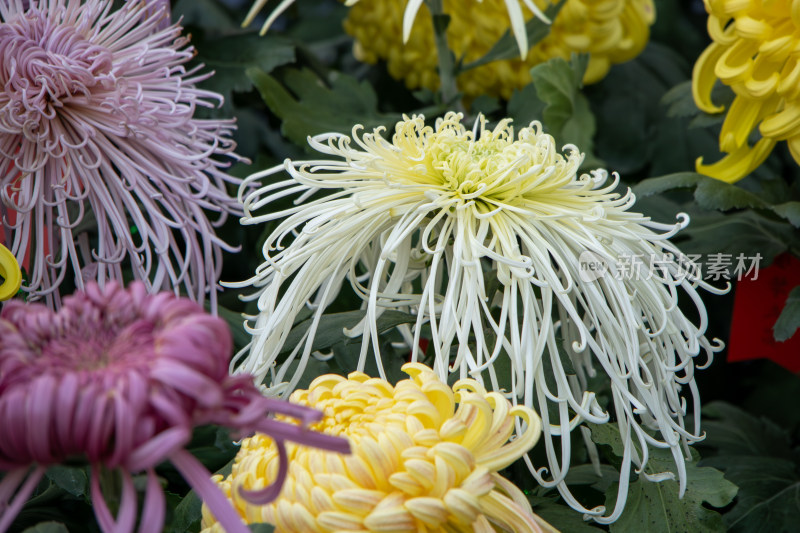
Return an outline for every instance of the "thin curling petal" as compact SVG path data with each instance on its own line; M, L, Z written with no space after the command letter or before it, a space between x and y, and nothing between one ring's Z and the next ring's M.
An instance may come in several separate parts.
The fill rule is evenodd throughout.
M14 296L18 292L21 285L22 278L20 269L15 257L6 247L0 244L0 278L2 278L2 284L0 284L0 301L6 300Z
M323 435L307 427L308 422L319 420L322 414L307 406L264 397L249 376L231 377L226 371L232 347L229 328L223 320L208 315L199 304L166 292L151 296L141 281L125 289L112 281L103 288L89 283L87 290L65 298L61 309L57 313L42 305L13 301L5 304L0 315L0 422L4 432L0 444L0 471L8 472L0 483L0 510L20 483L30 465L37 465L32 477L34 486L44 468L82 458L92 465L91 491L97 520L104 533L133 531L137 520L137 496L132 475L146 471L147 481L139 532L161 531L165 515L165 498L154 468L171 459L198 493L211 499L213 512L230 525L229 531L247 530L210 480L204 468L184 449L196 427L211 423L225 426L238 433L251 434L257 431L309 447L319 446L333 455L349 452L349 441L332 435ZM120 503L115 519L104 500L111 487L100 488L100 477L107 472L122 481L122 495L110 495ZM16 500L0 514L0 531L5 531L23 504ZM285 456L281 471L267 495L278 495L289 460ZM273 410L283 415L280 421L269 416ZM19 494L26 494L30 486L24 485Z
M408 40L415 20L418 12L424 1L425 0L408 0L403 15L403 23L402 27L403 31L403 41L405 44Z
M495 472L500 463L493 452L500 450L509 455L508 463L518 459L533 446L541 433L537 414L523 406L512 407L501 395L486 392L477 381L463 380L455 390L442 383L429 368L416 362L402 366L410 378L395 385L354 372L346 379L334 375L317 377L307 390L297 390L292 396L293 402L321 409L326 415L312 427L351 440L354 454L343 461L329 452L288 444L286 452L293 458L284 489L273 503L262 507L254 505L253 490L272 492L271 481L285 469L284 449L272 439L259 435L244 440L228 478L214 478L243 518L272 523L281 532L312 533L339 529L381 531L431 531L472 532L482 519L497 524L512 524L517 532L540 532L539 520L523 502L526 498L514 485ZM481 426L479 438L453 436L447 427L470 424L474 409L486 414L494 423ZM510 433L498 428L513 427L516 418L526 421L530 431L508 444ZM218 525L211 508L203 509L204 532L216 531ZM502 516L511 508L517 517ZM505 436L501 439L493 438L498 431ZM465 408L463 397L470 401ZM463 394L456 389L470 390Z
M52 309L60 306L59 288L64 281L81 289L90 281L122 280L124 270L146 283L151 293L164 289L185 293L202 303L207 297L215 310L223 250L236 251L214 234L230 213L239 213L236 201L227 194L226 186L240 181L224 173L231 161L240 160L231 137L235 121L194 118L196 108L221 105L221 95L196 87L210 75L186 67L196 54L179 25L170 23L168 0L129 0L115 10L112 0L35 0L5 2L0 14L0 132L0 237L20 263L29 256L24 290L31 300L44 300Z
M414 362L421 358L420 341L425 334L434 371L444 383L453 372L484 387L457 385L463 408L473 413L468 426L448 425L446 433L490 448L516 431L522 439L525 423L501 424L491 409L469 398L503 388L515 404L536 406L541 415L548 466L531 469L539 484L557 488L577 509L602 519L602 509L585 509L570 495L566 480L572 456L569 434L585 421L603 425L612 417L600 407L588 377L601 373L609 380L616 417L631 435L653 430L651 444L673 450L680 471L684 446L701 438L699 432L685 429L685 395L694 397L693 376L696 356L712 357L722 346L705 338L706 312L697 289L726 292L705 283L669 239L689 222L683 214L675 224L658 224L632 210L635 199L629 191L616 191L619 175L610 184L605 169L579 175L583 154L569 144L562 153L537 122L516 131L508 118L491 128L484 117L464 126L461 114L449 113L429 126L421 116L404 117L389 136L380 128L367 133L357 125L352 136L325 133L308 141L321 158L311 161L293 161L253 176L241 194L248 211L243 224L274 223L262 249L265 261L248 281L231 285L253 288L259 311L249 326L254 338L230 369L254 374L277 394L295 389L313 353L314 338L323 315L345 282L361 300L365 318L344 333L362 339L357 368L364 369L372 356L383 380L385 350L378 319L387 309L397 309L416 317L415 323L400 330ZM299 312L314 309L307 335L288 358L281 357ZM430 404L410 405L411 423L433 428L443 415ZM396 479L402 486L445 484L447 477L432 479L424 469ZM276 213L270 204L286 197L274 191L291 191L299 197L292 207ZM692 321L676 303L681 293L695 304L699 320ZM637 456L629 439L626 460L643 469L648 455ZM650 277L636 258L655 264ZM283 170L288 178L276 182L272 175ZM568 357L573 369L567 369L559 352ZM498 454L497 464L505 463L510 455ZM270 182L260 186L257 179L270 175ZM372 457L383 468L389 459ZM416 436L424 446L426 432ZM586 262L597 268L591 276Z

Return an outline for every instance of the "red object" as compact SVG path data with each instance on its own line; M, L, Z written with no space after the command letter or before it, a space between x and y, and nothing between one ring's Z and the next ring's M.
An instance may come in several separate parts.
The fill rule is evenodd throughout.
M785 304L789 293L794 287L800 285L800 260L788 254L784 254L776 259L769 267L760 270L756 279L746 277L737 282L734 302L732 323L728 354L728 361L732 362L763 358L769 359L796 373L800 371L800 331L784 342L776 342L773 336L773 327Z

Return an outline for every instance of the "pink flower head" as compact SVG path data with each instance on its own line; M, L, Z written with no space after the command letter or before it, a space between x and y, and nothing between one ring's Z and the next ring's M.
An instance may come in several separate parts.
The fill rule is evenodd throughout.
M7 472L0 482L0 531L5 531L49 466L82 457L92 466L91 491L97 520L104 532L131 532L136 522L136 495L131 474L144 471L148 480L139 532L160 531L165 513L165 500L154 467L169 459L198 493L229 533L248 531L200 462L184 449L195 426L207 424L225 425L243 435L257 431L273 437L282 451L278 479L263 491L244 494L255 503L263 503L277 497L288 467L284 441L346 453L349 448L346 440L311 431L305 426L323 416L319 411L262 396L249 375L231 377L227 371L232 345L230 332L224 320L206 314L198 304L170 293L149 294L143 282L134 282L127 290L112 281L102 288L91 282L85 292L65 298L61 310L53 311L42 304L7 303L0 316L0 470ZM120 510L114 520L102 495L99 479L102 468L119 470L123 481ZM300 424L279 421L267 416L271 412L296 418Z
M233 250L215 235L213 227L223 222L228 212L238 212L237 202L226 193L226 182L239 183L221 170L229 164L213 158L220 155L237 158L230 135L235 121L194 119L195 107L212 107L223 100L219 95L194 86L211 75L184 68L195 53L178 25L170 25L167 2L131 0L112 12L112 0L1 0L0 7L0 237L22 265L27 257L31 258L26 289L35 298L45 297L51 306L59 306L58 288L70 270L79 289L89 280L122 279L122 263L127 259L136 278L144 281L153 293L163 288L183 289L195 300L202 301L209 292L212 306L216 306L216 284L220 274L222 249ZM216 222L210 222L204 210L216 211Z

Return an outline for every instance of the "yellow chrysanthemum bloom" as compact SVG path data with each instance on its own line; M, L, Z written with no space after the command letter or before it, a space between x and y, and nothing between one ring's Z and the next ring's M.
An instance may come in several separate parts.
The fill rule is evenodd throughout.
M706 113L719 113L725 109L712 103L711 92L717 79L732 88L736 96L728 111L720 133L720 150L727 155L718 162L706 165L700 157L697 162L697 172L728 182L735 182L752 172L766 159L777 142L785 140L794 159L800 164L800 45L800 0L705 0L706 9L709 13L708 30L713 42L701 55L694 67L692 89L696 105ZM750 139L757 128L760 139Z
M520 1L536 16L548 24L551 22L541 11L534 0L504 0L504 11L507 15L510 26L520 51L521 57L525 57L529 48L525 23L525 18ZM402 10L396 12L398 25L402 19L402 42L404 43L408 41L412 26L424 0L398 0L398 5L402 4ZM261 31L262 36L266 32L275 20L295 2L295 0L282 0L269 15L263 25ZM241 26L248 26L269 0L256 0ZM342 0L346 6L353 6L360 0ZM468 3L481 0L461 0ZM426 29L431 30L431 26L429 23ZM365 2L372 5L369 1Z
M525 59L496 61L464 72L457 78L459 88L468 98L484 94L509 98L514 90L530 83L530 67L556 57L569 59L572 53L590 53L590 60L584 79L584 83L594 83L603 78L612 64L628 61L641 52L649 38L649 26L654 22L655 12L652 0L567 0L552 24L549 35L530 49ZM420 9L407 42L403 43L402 23L405 0L361 0L350 9L344 29L356 39L356 55L370 64L385 59L390 74L397 79L403 79L410 89L423 87L434 91L438 88L437 57L431 17L425 5ZM447 32L448 42L456 57L467 64L484 56L510 27L505 3L501 0L444 0L444 11L451 17ZM556 0L535 0L535 4L542 10ZM535 15L527 10L524 15L529 19Z
M22 279L20 269L15 257L7 248L0 244L0 280L3 280L0 284L0 301L6 300L14 296L20 289Z
M289 473L279 498L267 506L254 506L242 497L241 491L262 489L276 477L280 461L277 448L268 436L258 435L244 440L228 478L214 477L248 524L266 522L275 525L278 532L388 531L397 532L493 532L498 530L520 532L556 530L533 513L523 492L496 472L517 460L535 444L542 430L539 418L529 407L513 406L499 393L489 393L477 382L467 378L456 383L451 390L427 366L411 362L402 368L410 377L393 387L389 382L356 372L347 377L327 375L317 378L307 390L294 391L291 401L323 410L325 416L313 429L350 439L352 455L346 456L288 444ZM207 533L223 531L205 507L202 520ZM515 440L508 442L520 420L526 427Z

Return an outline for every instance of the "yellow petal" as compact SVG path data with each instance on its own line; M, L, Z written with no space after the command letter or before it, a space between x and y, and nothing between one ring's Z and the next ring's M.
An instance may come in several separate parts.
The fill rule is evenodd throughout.
M377 532L417 532L418 530L416 522L413 516L403 506L405 499L398 493L394 493L389 495L382 501L378 505L373 512L364 519L363 523L369 530Z
M761 20L758 20L748 16L740 16L735 19L734 27L736 34L742 38L763 41L769 38L772 33L772 27L767 23Z
M731 105L724 122L720 134L720 147L721 151L729 153L746 144L748 138L755 127L760 114L761 109L764 102L740 96L737 96Z
M707 21L707 28L709 35L713 41L722 45L728 45L735 41L736 37L734 25L727 26L731 17L719 17L711 15Z
M0 278L3 278L3 282L0 286L0 301L6 300L14 296L19 290L22 278L20 269L15 257L7 248L0 244Z
M444 496L443 501L450 513L460 522L466 524L470 524L474 522L477 517L481 512L478 497L463 489L459 488L453 488Z
M728 47L716 63L714 69L714 74L725 83L730 85L736 82L743 81L750 77L753 69L753 56L758 52L758 47L756 43L740 40Z
M437 528L448 519L448 511L443 501L437 498L427 497L410 498L405 505L406 510L423 523L432 527Z
M361 515L369 514L380 502L387 494L377 490L357 489L348 489L333 493L332 498L335 503L340 509L350 513Z
M389 479L389 482L393 487L410 496L417 496L422 495L425 491L425 487L410 474L407 472L398 472L391 475Z
M800 136L796 136L787 140L787 144L791 154L794 160L800 165Z
M337 511L322 512L317 518L317 521L319 525L330 530L364 530L362 526L363 522L361 517L353 514Z
M480 499L481 506L484 513L489 520L508 530L520 533L528 532L533 533L541 533L537 523L530 512L524 509L512 500L496 491L493 491Z
M699 57L693 68L692 83L692 92L695 102L699 109L707 113L718 113L724 110L724 106L715 106L711 100L711 93L717 79L714 70L716 63L726 50L725 47L716 43L712 43Z
M697 158L696 167L697 172L725 182L732 183L744 178L759 166L767 157L775 145L775 141L768 138L762 138L752 148L746 145L731 153L715 163L708 165L702 163L703 158Z
M769 116L762 121L760 127L760 131L763 136L778 140L784 140L790 137L796 136L800 130L800 105L794 102L790 102L780 111Z

